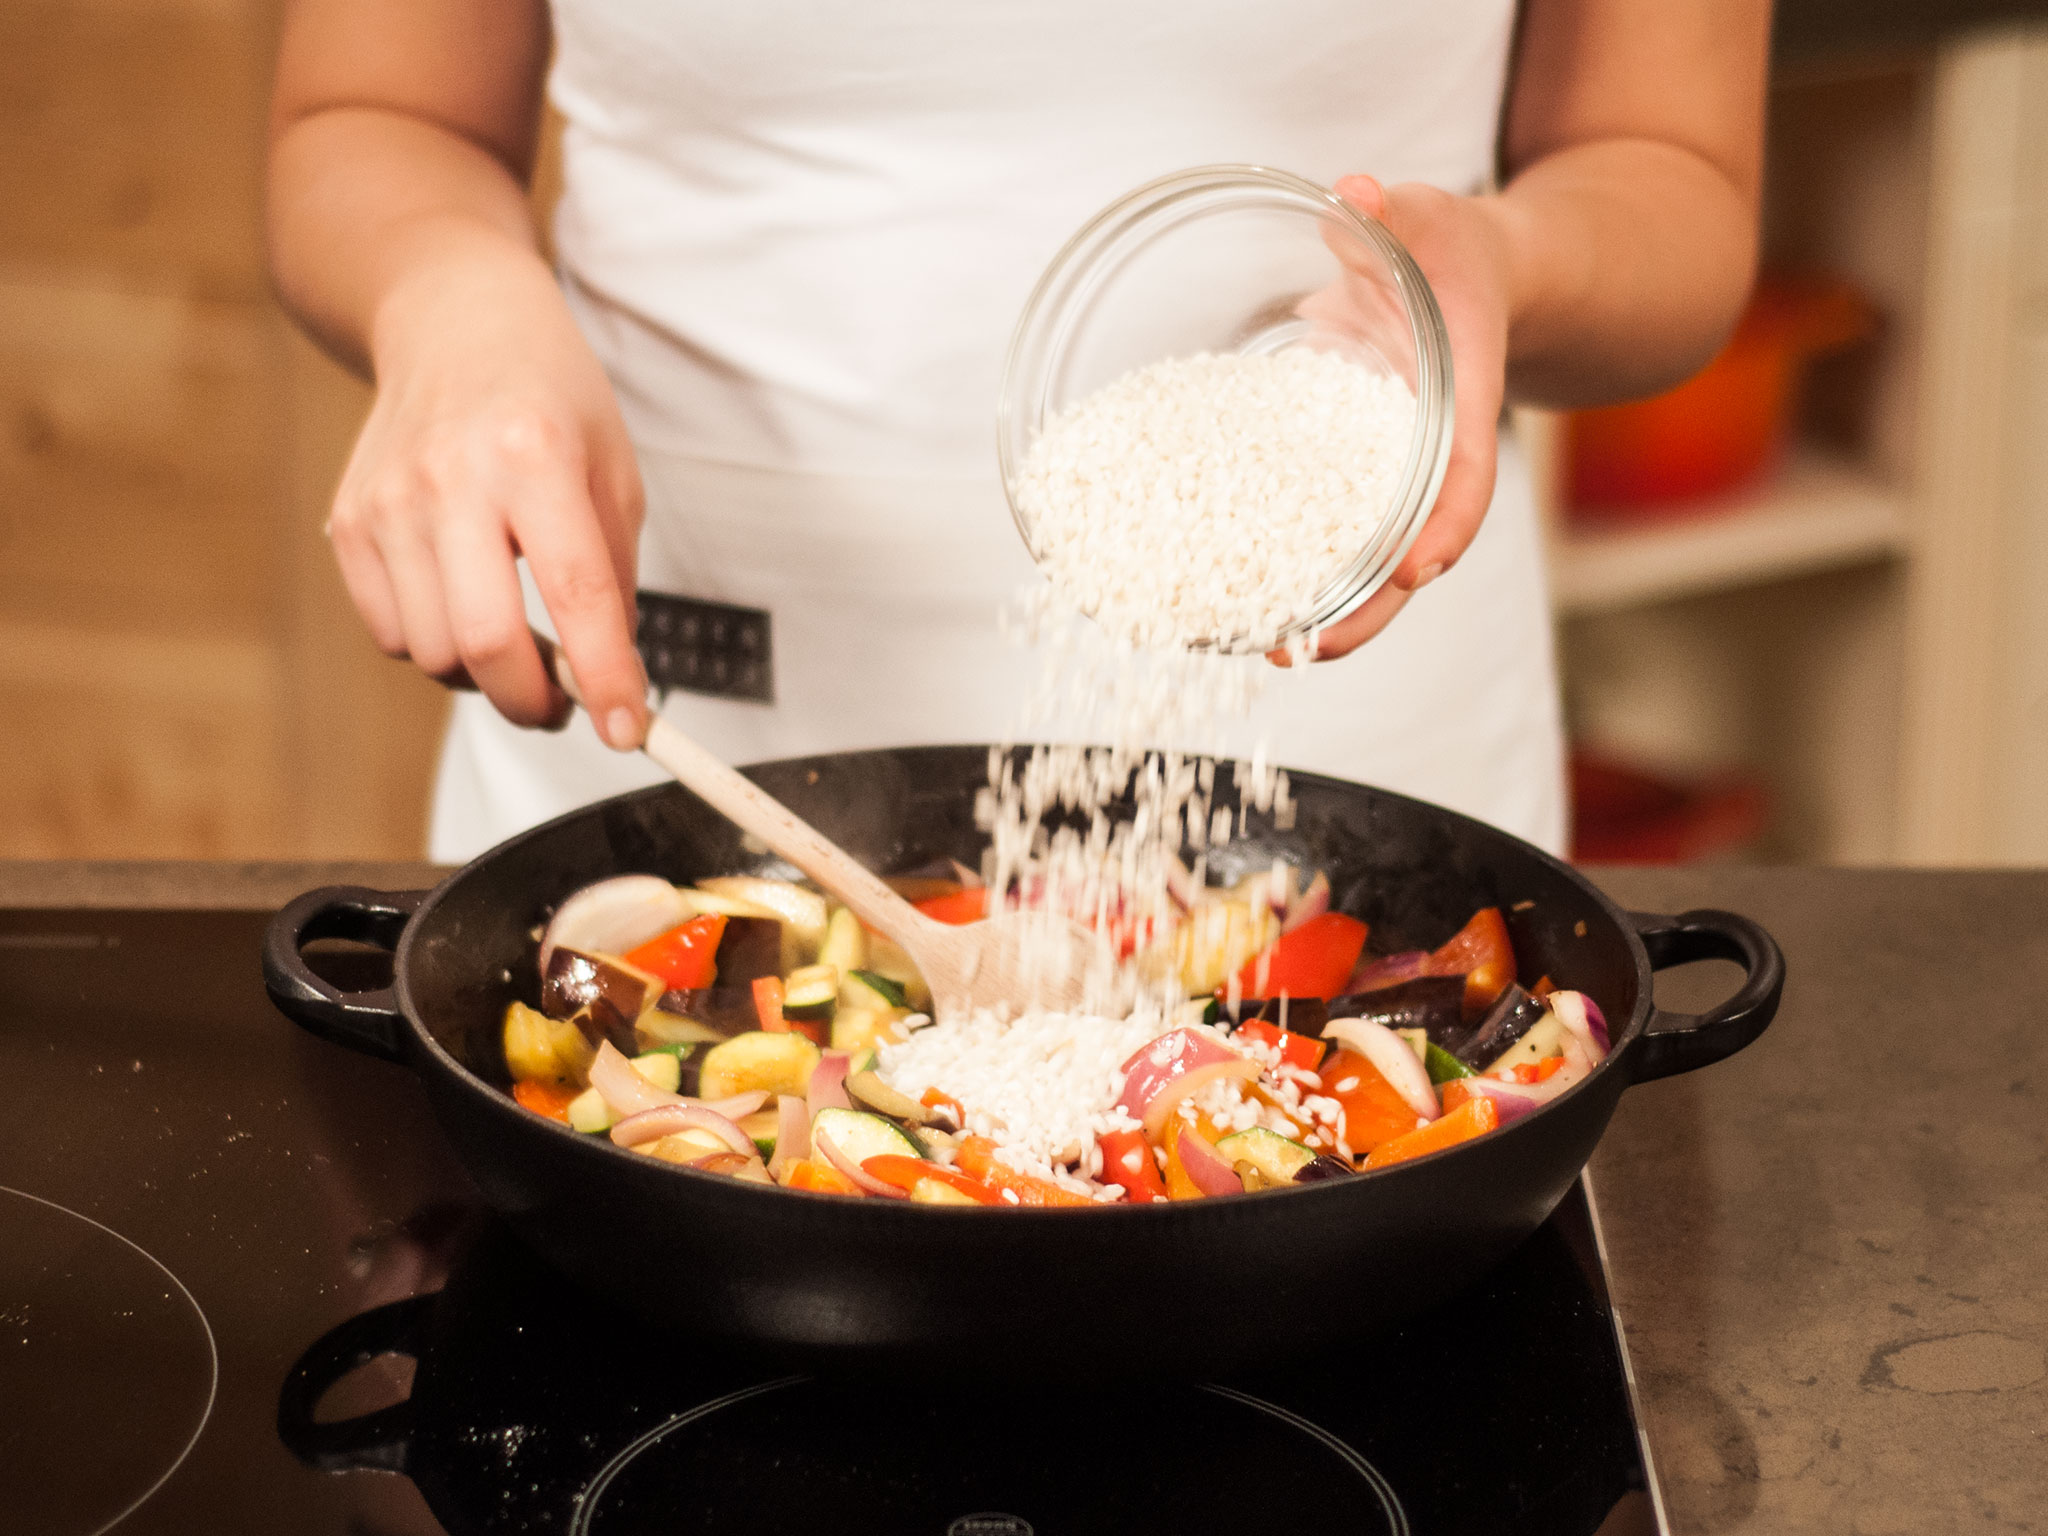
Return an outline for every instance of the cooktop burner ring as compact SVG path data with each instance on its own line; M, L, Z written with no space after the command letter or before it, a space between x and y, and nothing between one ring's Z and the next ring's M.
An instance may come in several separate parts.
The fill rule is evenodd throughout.
M187 1426L168 1425L168 1438L154 1448L139 1470L131 1470L128 1484L147 1477L138 1492L116 1487L109 1496L126 1499L109 1514L103 1506L82 1517L86 1523L71 1528L79 1536L103 1536L151 1499L187 1460L210 1420L220 1389L219 1345L206 1314L184 1282L157 1257L125 1234L86 1214L42 1196L0 1184L0 1210L15 1201L27 1202L27 1210L16 1209L22 1223L44 1222L46 1237L84 1230L83 1242L100 1250L94 1285L64 1292L66 1300L101 1307L100 1320L110 1324L133 1323L150 1307L165 1324L174 1318L195 1323L204 1345L206 1381L202 1399ZM139 1304L115 1309L105 1290L105 1258L112 1253L138 1260L169 1286L159 1294L169 1311L139 1293L113 1299ZM18 1317L4 1319L24 1327L21 1343L33 1349L37 1338L28 1330L41 1323L36 1298L29 1298ZM42 1399L45 1433L61 1428L65 1404ZM25 1266L33 1259L32 1243L14 1245ZM120 1345L109 1328L108 1335L88 1342ZM29 1369L51 1363L31 1359ZM159 1470L153 1462L167 1456ZM151 1326L146 1318L138 1326Z
M618 1480L678 1432L720 1413L792 1388L817 1385L829 1392L845 1384L821 1383L818 1378L799 1374L763 1381L698 1404L646 1430L611 1457L576 1498L569 1536L597 1536L597 1523ZM1335 1457L1349 1477L1365 1484L1376 1500L1386 1536L1413 1536L1406 1513L1390 1482L1373 1463L1345 1440L1312 1420L1251 1393L1218 1384L1191 1383L1184 1389L1243 1408L1290 1431ZM1061 1536L1064 1524L1049 1524L1042 1530L1024 1515L986 1508L955 1515L948 1524L941 1515L929 1536ZM615 1511L631 1518L630 1508Z

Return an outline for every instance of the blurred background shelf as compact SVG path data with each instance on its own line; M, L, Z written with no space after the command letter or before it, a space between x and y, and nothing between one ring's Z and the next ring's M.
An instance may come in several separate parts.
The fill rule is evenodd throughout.
M1910 533L1903 497L1871 473L1843 458L1808 448L1794 453L1770 483L1719 502L1691 507L1670 520L1561 525L1552 545L1553 600L1561 615L1590 614L1891 558L1906 550Z

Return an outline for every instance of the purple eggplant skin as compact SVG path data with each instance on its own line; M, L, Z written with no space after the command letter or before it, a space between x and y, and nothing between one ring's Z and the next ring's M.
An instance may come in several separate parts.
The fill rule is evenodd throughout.
M1478 1070L1493 1061L1531 1029L1546 1011L1545 1005L1518 984L1511 984L1495 1002L1466 1040L1459 1045L1446 1047L1465 1064Z
M613 964L600 957L558 946L552 954L541 987L541 1011L553 1019L567 1019L600 1000L629 1020L637 1017L646 1004L655 984L644 977Z
M656 1004L657 1010L697 1022L724 1036L729 1037L758 1029L759 1017L750 986L729 986L720 984L708 988L665 991Z
M1393 986L1336 998L1328 1004L1328 1018L1359 1018L1382 1024L1393 1030L1423 1028L1429 1040L1455 1055L1472 1033L1463 1016L1464 980L1463 976L1421 977Z
M728 917L715 958L715 973L718 983L725 987L747 987L758 978L779 976L782 956L781 922L777 919L753 917Z
M1268 1021L1291 1034L1321 1039L1325 1024L1331 1016L1327 1002L1319 998L1282 999L1243 999L1234 1007L1226 1003L1219 1003L1218 1022L1229 1028L1253 1019Z
M600 1046L608 1041L618 1050L629 1057L637 1054L639 1050L633 1017L626 1016L605 997L599 995L573 1016L573 1020L593 1046Z
M1353 1176L1356 1170L1342 1159L1326 1154L1320 1154L1295 1174L1293 1182L1299 1184Z

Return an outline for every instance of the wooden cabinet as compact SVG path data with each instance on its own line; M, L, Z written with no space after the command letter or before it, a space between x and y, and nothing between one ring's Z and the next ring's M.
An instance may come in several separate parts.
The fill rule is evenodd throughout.
M423 845L425 791L445 702L437 689L375 653L345 602L318 527L368 394L296 337L269 297L260 227L262 130L277 17L271 0L165 0L113 6L88 0L8 0L0 19L0 509L0 708L10 723L0 771L0 856L415 857Z
M1765 773L1777 808L1765 856L1847 862L2040 863L2048 858L2048 635L2034 619L2048 595L2048 30L1973 34L1923 56L1781 78L1772 95L1766 262L1785 269L1826 269L1855 279L1887 316L1876 343L1814 375L1797 446L1782 473L1711 518L1590 536L1554 517L1553 566L1569 712L1583 737L1679 771L1743 762Z

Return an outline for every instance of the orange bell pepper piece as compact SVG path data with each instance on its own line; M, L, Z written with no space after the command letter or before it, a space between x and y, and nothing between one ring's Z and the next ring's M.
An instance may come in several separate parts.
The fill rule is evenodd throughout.
M1430 956L1423 973L1432 976L1464 975L1466 983L1463 1008L1468 1015L1484 1012L1516 977L1516 964L1504 918L1497 907L1487 907L1475 913L1466 926Z
M1548 1058L1532 1063L1521 1063L1512 1068L1513 1080L1521 1084L1537 1084L1546 1081L1565 1065L1562 1056Z
M1419 1118L1415 1110L1362 1053L1339 1049L1320 1072L1324 1095L1336 1099L1345 1112L1344 1140L1355 1156L1416 1131Z
M1054 1183L1012 1170L995 1158L995 1143L987 1137L970 1135L962 1140L956 1152L956 1164L964 1173L994 1189L1000 1199L1004 1191L1015 1192L1015 1204L1033 1206L1087 1206L1097 1203L1090 1197L1070 1191Z
M921 1180L930 1179L943 1183L980 1203L989 1205L1003 1203L998 1193L986 1184L954 1168L909 1155L884 1154L862 1160L861 1169L870 1176L908 1192Z
M726 917L715 914L697 916L628 952L624 957L628 963L659 978L671 989L692 990L712 987L716 977L716 956L726 925Z
M859 1196L865 1194L852 1180L828 1164L808 1159L800 1159L790 1165L785 1183L788 1188L846 1195Z
M1426 1126L1374 1148L1365 1161L1366 1169L1378 1168L1418 1157L1468 1141L1496 1128L1498 1121L1497 1105L1489 1098L1474 1097L1468 1099L1456 1109Z
M951 1116L955 1129L964 1129L966 1122L964 1109L956 1099L935 1087L926 1089L918 1102L924 1107L943 1109Z
M566 1124L568 1106L579 1094L580 1090L574 1085L533 1080L519 1080L513 1085L513 1096L520 1105L531 1111Z

